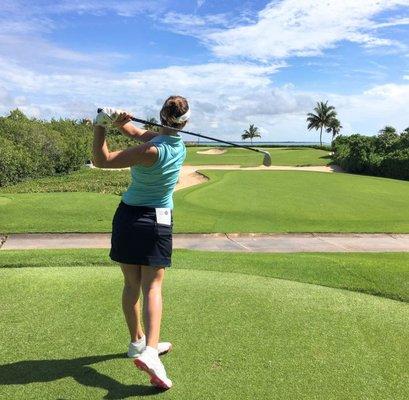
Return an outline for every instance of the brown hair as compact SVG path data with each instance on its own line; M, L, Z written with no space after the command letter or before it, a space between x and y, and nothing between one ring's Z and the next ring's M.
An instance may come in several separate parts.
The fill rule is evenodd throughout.
M161 110L160 115L161 123L164 125L179 129L181 129L185 126L187 121L179 123L175 121L175 119L185 114L189 110L189 106L187 101L185 97L179 96L170 96L165 102Z

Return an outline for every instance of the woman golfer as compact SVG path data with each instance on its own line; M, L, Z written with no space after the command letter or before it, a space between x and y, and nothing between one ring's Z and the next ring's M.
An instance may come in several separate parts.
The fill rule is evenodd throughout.
M172 216L173 202L172 196L186 152L185 145L176 130L161 128L159 133L137 128L130 122L132 117L127 113L109 109L101 109L94 121L94 141L93 146L94 162L97 167L108 168L118 168L131 167L131 184L123 195L113 219L110 256L112 260L119 262L124 276L122 303L123 310L130 334L128 356L135 358L134 363L140 369L149 373L152 385L168 390L172 385L158 356L171 350L171 343L159 343L162 308L162 297L161 290L165 269L171 265L173 220ZM178 129L183 129L190 116L189 105L185 98L178 96L171 96L165 102L160 113L161 124ZM105 138L105 126L111 122L124 133L144 143L121 151L109 152ZM141 289L143 294L143 313L146 336L141 325L139 301Z

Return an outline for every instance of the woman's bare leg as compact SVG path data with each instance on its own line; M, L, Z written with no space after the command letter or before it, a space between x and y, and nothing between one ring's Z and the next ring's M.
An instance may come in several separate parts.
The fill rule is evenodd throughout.
M162 285L165 269L164 267L157 267L145 266L141 265L141 282L144 299L143 306L144 323L146 331L146 344L150 347L157 348L160 335L160 328L162 313Z
M141 323L140 306L141 276L141 266L137 265L121 264L121 269L124 276L124 286L122 296L122 305L123 311L130 334L131 342L134 342L143 337L144 334Z

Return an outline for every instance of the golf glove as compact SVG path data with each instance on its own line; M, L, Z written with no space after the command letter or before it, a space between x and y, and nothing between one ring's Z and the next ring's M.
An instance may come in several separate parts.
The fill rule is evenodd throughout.
M106 127L113 123L117 118L120 113L124 112L123 110L111 108L110 107L106 107L98 109L98 113L93 122L95 126L99 126Z

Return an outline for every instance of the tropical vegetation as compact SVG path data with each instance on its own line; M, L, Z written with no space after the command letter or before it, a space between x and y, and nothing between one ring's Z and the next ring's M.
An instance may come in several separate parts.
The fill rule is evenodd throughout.
M261 138L261 135L258 128L253 124L251 124L248 129L244 130L244 132L242 135L242 139L245 140L250 139L252 145L254 137L255 138Z
M157 119L153 117L149 117L146 120L147 122L148 123L144 124L144 129L151 131L158 132L159 132L159 127L153 124L157 124L159 123Z
M308 130L314 129L320 132L320 146L322 146L322 134L324 129L329 133L331 133L333 139L339 134L342 127L340 122L337 117L337 113L334 106L328 105L328 101L324 102L319 102L318 101L313 113L307 113Z
M61 174L66 174L80 169L88 160L92 159L92 124L90 120L86 119L78 121L70 119L53 119L49 121L44 121L34 118L29 118L17 109L12 111L5 117L0 117L0 147L1 151L0 164L0 187L10 185L24 180ZM110 127L107 131L107 140L111 149L115 150L127 147L136 143L133 139L126 137Z
M352 173L366 174L393 178L409 180L409 128L407 128L399 135L395 129L389 125L380 130L378 136L365 136L357 134L346 136L341 135L334 140L333 145L333 149L334 153L333 158L334 162L339 165L345 170Z

